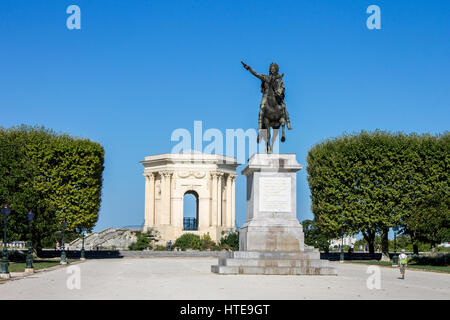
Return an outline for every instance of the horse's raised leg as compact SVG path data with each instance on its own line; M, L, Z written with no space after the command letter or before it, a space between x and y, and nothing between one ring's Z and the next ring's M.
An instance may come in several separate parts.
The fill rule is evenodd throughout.
M281 142L285 142L285 120L282 118L280 122L282 129L282 131Z

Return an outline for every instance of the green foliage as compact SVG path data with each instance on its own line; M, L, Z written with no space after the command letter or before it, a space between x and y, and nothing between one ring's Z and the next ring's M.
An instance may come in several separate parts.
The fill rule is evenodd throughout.
M309 151L307 159L308 182L311 190L312 208L317 226L328 238L338 238L341 230L346 234L356 234L361 232L373 253L376 233L382 235L383 252L388 249L387 234L389 228L395 225L401 226L403 232L411 235L414 242L419 240L437 243L448 240L450 219L448 189L449 179L448 174L450 144L448 132L440 136L395 134L378 131L371 133L363 131L359 134L343 136L335 139L327 140L315 146Z
M304 234L305 240L305 244L309 246L312 246L321 250L326 251L329 249L330 243L328 237L320 231L320 230L316 225L314 221L310 220L304 220L302 223Z
M70 232L76 227L84 227L89 231L93 228L98 218L101 198L102 177L104 158L104 148L98 144L85 139L74 138L64 134L60 135L41 127L20 126L7 129L0 128L0 203L8 203L12 209L8 224L8 237L9 241L18 240L26 240L28 236L27 213L31 210L36 214L33 224L33 245L38 248L42 248L42 242L49 243L54 240L56 231L61 230L62 220L67 219L66 231L70 237Z
M217 244L212 240L208 232L202 236L201 237L201 249L204 250L217 250L218 248Z
M185 233L176 239L174 246L180 248L181 250L192 249L197 250L201 250L202 248L202 241L199 236L191 233Z
M449 211L450 197L448 196L449 188L450 140L450 135L447 131L445 134L436 137L432 136L422 136L413 146L418 159L414 170L414 174L410 180L411 185L411 189L408 206L405 214L402 218L401 224L404 226L403 231L411 236L417 253L417 246L420 241L425 242L429 242L433 247L437 244L441 242L450 240L450 215Z
M435 252L450 253L450 248L448 247L440 247L436 246L435 248L434 246L434 250Z
M405 234L402 234L396 237L396 251L399 252L404 249L408 252L413 252L413 242L410 236ZM417 242L419 251L423 252L427 252L432 249L429 243L421 242ZM354 247L355 247L355 251L359 251L360 244L364 247L367 243L366 239L361 239L356 241ZM377 235L374 241L375 249L380 245L381 247L381 237ZM394 240L389 240L389 251L392 252L394 251Z
M200 237L197 235L190 233L186 233L179 237L175 242L173 246L178 248L182 250L190 249L199 250L219 250L223 249L228 250L239 250L239 236L238 232L232 232L228 233L222 237L219 244L218 244L212 240L209 233L204 234Z
M153 229L150 229L144 233L142 232L137 232L136 237L137 235L137 240L129 245L129 250L133 250L140 251L147 249L151 249L156 237L153 231Z
M236 251L239 250L239 233L238 231L234 231L226 234L220 240L220 247L221 249L232 250Z

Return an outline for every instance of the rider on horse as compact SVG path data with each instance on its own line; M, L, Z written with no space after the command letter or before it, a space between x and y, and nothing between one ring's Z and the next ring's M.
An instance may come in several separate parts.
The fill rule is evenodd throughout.
M261 80L261 91L263 94L260 105L259 119L258 122L258 131L262 128L263 113L263 109L267 101L269 91L272 89L276 96L276 100L283 107L287 128L291 130L291 126L288 112L287 111L284 99L285 95L284 94L285 89L284 84L282 79L284 74L278 74L279 68L276 63L271 63L269 70L269 75L257 74L252 68L241 61L241 62L246 70L250 71L253 75Z

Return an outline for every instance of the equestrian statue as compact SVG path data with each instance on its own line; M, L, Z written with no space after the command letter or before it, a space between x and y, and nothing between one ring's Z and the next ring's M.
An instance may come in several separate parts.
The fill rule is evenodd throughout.
M285 125L290 130L292 129L285 103L285 89L283 79L284 73L280 75L278 72L280 67L275 63L270 64L269 75L259 74L256 72L248 65L241 61L242 65L256 77L261 80L261 87L262 97L260 107L258 122L258 131L257 142L260 143L260 137L262 136L266 143L266 153L272 153L273 145L278 133L279 128L282 128L281 142L285 142ZM272 138L270 128L274 129L273 130Z

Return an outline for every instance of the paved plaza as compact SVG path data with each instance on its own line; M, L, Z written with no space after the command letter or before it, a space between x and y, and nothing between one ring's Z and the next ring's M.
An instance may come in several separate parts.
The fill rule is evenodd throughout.
M181 258L177 257L157 258L138 258L90 260L54 270L37 273L33 275L8 281L0 282L0 296L4 299L173 299L251 299L387 299L448 299L450 295L450 274L411 270L407 271L405 280L399 279L399 270L394 268L380 268L380 289L368 289L367 280L372 274L367 273L368 265L330 263L338 269L339 276L289 276L229 275L219 275L210 272L211 265L218 263L216 258ZM68 289L77 281L72 281L79 270L80 288Z

